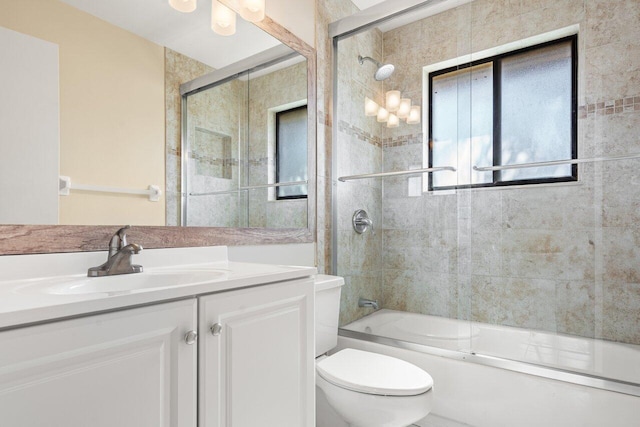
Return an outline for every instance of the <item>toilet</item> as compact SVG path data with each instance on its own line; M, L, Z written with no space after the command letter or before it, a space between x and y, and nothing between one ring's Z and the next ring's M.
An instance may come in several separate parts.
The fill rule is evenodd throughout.
M433 380L427 372L408 362L392 357L376 353L352 349L344 349L328 356L325 354L337 346L339 308L341 288L345 283L342 277L323 275L317 275L315 279L315 291L316 375L316 427L407 427L422 419L430 412L432 395Z

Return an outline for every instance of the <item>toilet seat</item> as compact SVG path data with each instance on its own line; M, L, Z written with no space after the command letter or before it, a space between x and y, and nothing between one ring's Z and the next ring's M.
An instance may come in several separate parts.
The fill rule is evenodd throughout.
M386 396L415 396L429 391L433 385L433 380L429 374L411 363L392 357L380 354L353 349L345 349L321 360L317 364L317 373L328 382L342 388L362 393Z

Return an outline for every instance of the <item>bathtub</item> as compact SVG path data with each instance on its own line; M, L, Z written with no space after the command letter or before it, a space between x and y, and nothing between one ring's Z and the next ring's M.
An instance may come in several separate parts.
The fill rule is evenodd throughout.
M414 363L429 372L435 380L433 414L451 420L451 425L498 426L640 426L640 346L610 342L560 334L458 320L383 309L341 328L338 349L349 347L388 354ZM431 426L428 416L419 426Z

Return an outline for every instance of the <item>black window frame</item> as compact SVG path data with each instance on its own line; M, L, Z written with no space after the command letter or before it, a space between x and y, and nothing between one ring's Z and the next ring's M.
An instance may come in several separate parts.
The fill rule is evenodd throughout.
M279 147L279 136L280 118L281 114L290 113L295 111L304 109L308 112L308 106L309 105L306 104L277 112L276 111L275 124L275 169L276 181L274 182L280 183L280 170ZM308 198L308 194L304 194L285 196L280 195L280 187L276 187L275 192L276 200L287 200L304 199ZM304 143L308 151L308 144L306 139Z
M571 159L577 159L578 147L578 128L577 124L578 116L577 96L578 86L578 59L577 44L578 38L577 34L489 57L429 73L428 83L429 107L428 152L429 156L428 167L433 168L433 98L432 94L433 78L451 72L491 62L493 66L493 166L501 166L501 78L502 74L501 65L503 59L530 51L568 42L571 42L572 69L571 84L571 106L572 110L571 119ZM503 187L508 186L568 182L578 181L578 165L573 163L570 176L500 181L500 171L493 171L493 181L488 183L468 184L449 186L439 186L434 188L432 175L428 173L428 191L434 191L473 188L492 187Z

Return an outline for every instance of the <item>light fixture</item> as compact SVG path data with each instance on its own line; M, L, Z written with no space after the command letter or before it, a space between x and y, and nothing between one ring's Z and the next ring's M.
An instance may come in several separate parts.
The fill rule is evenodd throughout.
M211 21L211 27L214 32L220 35L226 36L235 34L236 28L236 14L229 8L216 0L212 0Z
M419 124L420 122L420 115L421 117L420 110L420 106L412 106L410 110L409 116L407 118L407 124Z
M387 121L389 118L389 111L382 107L379 107L377 114L377 122L384 123L382 122L387 122Z
M421 120L421 106L412 106L411 98L402 98L400 90L391 90L385 93L385 106L379 105L370 98L365 97L365 116L377 116L377 122L383 123L386 122L388 128L394 128L399 126L399 120L405 120L407 124L419 124Z
M377 116L379 107L377 103L369 98L365 96L365 116Z
M402 119L406 119L409 115L411 108L411 99L406 98L402 98L400 102L399 109L398 107L397 114L398 118Z
M169 0L170 6L177 10L181 12L187 13L192 12L196 9L197 4L197 0Z
M394 114L389 114L387 125L388 128L394 128L399 126L399 118Z
M217 0L212 0L211 19L211 27L214 32L220 35L227 36L235 34L236 28L236 11L240 14L242 18L250 22L255 23L264 20L265 16L265 4L266 0L224 0L224 3ZM181 12L191 12L195 10L197 5L197 0L168 0L170 6L175 9Z
M240 8L239 13L243 19L254 23L259 22L263 20L265 16L265 0L240 0Z
M397 90L393 90L386 92L386 103L385 108L390 112L396 112L400 106L401 96L401 92Z

